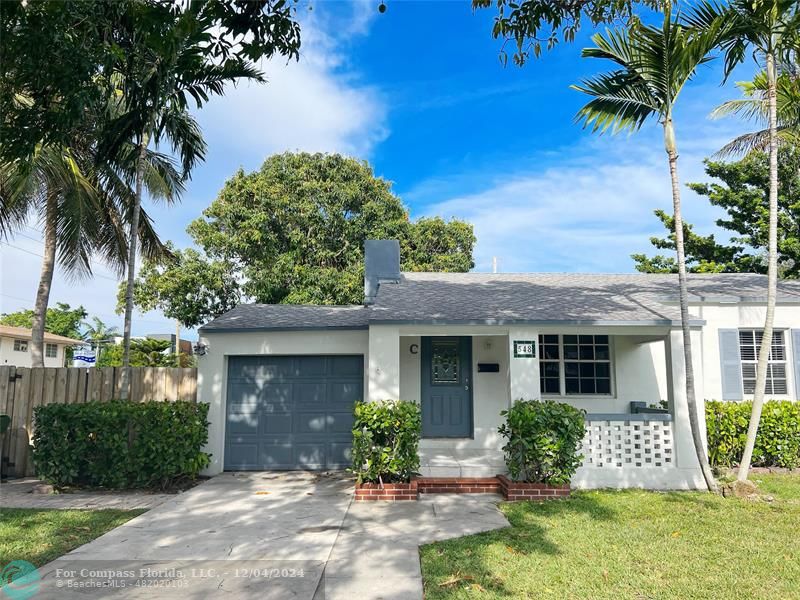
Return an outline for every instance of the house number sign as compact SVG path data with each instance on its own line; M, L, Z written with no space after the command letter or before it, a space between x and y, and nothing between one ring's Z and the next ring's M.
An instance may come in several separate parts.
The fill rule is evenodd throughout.
M536 346L535 341L525 341L515 340L513 348L514 356L516 358L535 358L536 354Z

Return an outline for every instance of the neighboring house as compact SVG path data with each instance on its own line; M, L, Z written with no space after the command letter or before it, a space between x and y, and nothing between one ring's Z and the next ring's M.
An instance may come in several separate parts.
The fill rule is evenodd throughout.
M23 367L31 367L31 361L30 348L32 333L30 329L0 325L0 365ZM65 349L70 346L84 344L83 341L45 332L44 337L45 346L44 351L44 367L65 367Z
M365 251L365 306L241 305L199 329L205 352L199 362L199 399L210 404L209 451L213 454L210 472L243 469L341 468L347 467L354 400L404 399L420 402L423 420L422 475L487 477L503 470L500 412L517 399L555 399L587 410L584 463L572 481L575 487L703 488L704 484L690 437L677 276L637 274L572 274L400 273L399 245L393 241L368 241ZM752 394L757 346L765 313L766 276L747 274L689 275L691 322L697 399L741 400ZM800 398L800 282L782 281L779 285L768 398ZM643 412L638 402L650 407L664 402L669 409L662 413Z
M176 334L161 334L157 333L155 334L146 334L143 339L152 339L165 341L169 341L171 345L171 353L175 354L175 346ZM190 356L193 354L193 345L190 340L180 339L179 344L180 352Z

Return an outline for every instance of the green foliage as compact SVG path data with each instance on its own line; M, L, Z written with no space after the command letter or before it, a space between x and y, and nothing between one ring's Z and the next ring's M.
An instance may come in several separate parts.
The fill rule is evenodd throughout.
M131 339L130 367L178 367L191 366L192 357L181 353L179 360L171 350L172 342L165 340L159 340L148 338L143 340L139 339ZM97 361L97 367L122 367L123 345L110 344L101 347L100 355Z
M208 405L204 403L147 401L143 402L112 401L81 404L53 404L36 407L34 413L33 458L38 477L59 487L76 485L81 486L119 488L166 488L178 480L186 478L194 479L209 463L209 455L201 451L207 440L207 421Z
M473 265L472 252L475 240L470 224L433 218L410 222L407 209L391 191L390 183L376 176L367 163L336 154L285 153L269 157L258 172L248 173L240 170L227 182L217 198L189 228L190 233L211 259L225 262L243 281L243 293L262 303L353 304L363 302L363 246L366 239L399 239L401 244L403 269L411 271L468 271Z
M0 3L0 53L3 57L0 103L4 110L0 120L3 158L10 160L25 159L39 143L59 146L69 144L77 131L84 130L89 122L106 119L105 104L115 90L115 76L119 75L129 82L136 78L137 106L158 105L151 76L157 69L139 69L146 54L160 68L175 66L165 50L181 49L178 68L190 83L186 94L201 101L207 91L191 84L191 75L201 64L216 64L220 73L278 55L294 58L299 56L300 32L295 13L295 3L282 0L258 0L250 1L208 0L175 4L172 0L127 0L94 2L30 1L10 0ZM143 128L132 122L140 133Z
M567 484L582 462L583 456L578 453L585 434L584 425L584 412L569 405L550 400L542 401L517 400L510 409L500 413L507 420L497 431L507 439L504 449L507 468L512 479L519 481L555 484Z
M514 64L523 65L532 56L539 57L543 49L552 49L561 39L565 42L572 42L585 20L592 26L624 20L632 24L638 21L634 11L637 7L648 8L657 8L664 3L660 0L592 0L577 2L570 0L472 0L473 9L496 7L497 13L492 31L492 37L513 43L516 47L513 57ZM501 51L500 56L503 63L507 63L508 57L505 47Z
M47 309L45 321L45 331L74 339L84 339L81 331L84 319L89 315L82 305L74 309L68 303L57 303L56 307ZM34 310L27 309L11 313L5 313L0 316L0 324L31 329L33 320Z
M614 70L587 79L572 88L593 97L576 115L576 121L595 132L638 131L649 118L657 117L665 129L665 147L668 152L676 152L672 119L673 109L682 90L694 76L698 67L710 60L709 54L719 39L719 24L704 31L691 29L674 20L668 3L661 25L640 25L624 29L620 28L596 34L591 38L595 45L582 51L582 57L606 60L614 64Z
M99 317L93 316L90 324L85 324L84 339L93 343L94 344L106 343L113 338L120 335L118 328L113 326L107 326Z
M419 405L411 401L388 401L362 402L355 405L355 419L353 430L352 458L353 462L352 471L356 475L358 483L369 482L408 482L417 471L419 467L418 445L421 434L421 414Z
M753 453L752 466L796 468L800 466L800 403L788 401L778 401L772 400L764 403ZM743 454L752 408L752 402L740 402L706 401L706 418L709 459L712 466L723 466L727 467L738 464Z
M713 235L701 236L692 231L691 225L684 224L687 269L696 272L748 272L767 273L765 256L768 237L769 214L768 205L769 181L768 155L763 152L752 152L741 160L734 162L705 161L705 173L717 181L689 184L690 189L707 198L712 205L724 209L727 215L716 221L717 226L735 236L730 245L718 244ZM785 146L779 150L778 170L779 184L778 211L778 259L781 276L787 278L800 278L800 148ZM659 255L652 257L635 253L636 269L643 272L678 272L675 260ZM651 238L651 244L660 249L675 249L673 219L661 211L655 212L670 233L668 238Z
M221 261L210 261L193 249L179 251L168 245L172 255L167 259L160 261L144 260L134 284L134 305L142 311L161 310L166 317L179 321L184 327L193 328L235 307L240 297L239 285L230 267ZM125 284L121 282L118 293L118 312L124 311L125 295Z

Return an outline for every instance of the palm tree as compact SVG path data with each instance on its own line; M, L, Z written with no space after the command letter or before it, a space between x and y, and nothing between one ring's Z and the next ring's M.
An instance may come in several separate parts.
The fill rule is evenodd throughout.
M0 164L0 194L2 201L0 212L0 237L10 238L25 224L32 213L38 213L44 231L44 250L40 280L35 299L31 348L32 366L43 366L44 325L56 262L74 279L91 276L91 258L99 254L114 271L124 272L127 256L127 236L125 225L131 221L131 189L123 181L124 163L113 164L98 157L91 143L80 139L70 148L40 145L29 159ZM169 158L154 152L148 152L146 159L147 184L152 194L172 196L177 176ZM146 214L137 226L148 255L156 259L168 252L153 230L150 218ZM122 147L120 157L126 155Z
M680 93L693 76L698 66L710 60L708 54L717 41L718 29L696 32L689 30L673 19L668 4L661 27L640 25L627 30L612 30L594 35L592 39L596 47L583 49L583 57L604 59L614 62L620 68L583 81L582 85L572 87L595 98L578 112L576 119L594 132L639 130L648 119L655 117L661 122L671 178L674 216L686 381L686 391L690 422L696 454L709 490L717 489L707 458L701 434L695 393L684 245L684 228L682 220L676 137L673 120L673 110Z
M110 340L114 337L119 335L119 331L117 327L107 325L99 318L95 316L92 319L92 324L87 326L84 336L85 339L91 342L96 352L96 356L99 358L101 344Z
M127 392L128 367L130 363L130 347L138 226L142 202L143 160L150 143L168 145L181 161L183 180L188 179L194 166L204 160L206 148L199 126L187 111L190 97L198 108L213 95L222 95L226 84L243 79L263 80L261 73L245 61L232 58L214 64L207 59L208 33L197 26L197 16L202 9L202 3L188 3L184 10L173 13L171 18L158 17L152 20L152 27L137 27L136 33L127 43L124 54L125 62L119 69L122 82L120 100L125 106L115 124L115 134L109 138L107 149L113 153L120 143L128 141L138 147L139 159L134 181L135 193L130 228L125 298L122 384L123 398ZM152 7L157 11L164 7Z
M768 79L766 73L762 71L752 81L738 82L737 86L745 97L739 99L727 101L715 109L712 113L713 119L728 116L739 116L745 120L755 122L765 127L756 131L739 136L724 146L716 155L724 158L748 154L754 151L768 152L770 136L768 124L769 116L768 89ZM800 74L794 75L784 70L778 76L776 85L777 123L778 146L789 146L800 147Z
M800 30L800 11L797 0L733 0L723 6L709 1L698 5L686 20L700 31L718 30L723 22L726 30L719 44L725 55L725 78L729 76L735 66L744 61L748 54L753 54L765 73L769 159L769 209L767 306L761 346L759 350L752 410L745 446L738 474L739 481L746 481L748 474L764 400L769 357L772 344L778 273L778 148L779 144L778 123L778 65L797 52L798 34Z

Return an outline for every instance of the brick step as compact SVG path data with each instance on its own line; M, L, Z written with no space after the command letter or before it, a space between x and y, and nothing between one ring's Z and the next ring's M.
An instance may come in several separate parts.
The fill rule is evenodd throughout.
M501 481L496 477L420 477L413 480L417 483L417 488L420 494L427 493L455 493L459 494L472 493L493 493L497 494L501 493Z

